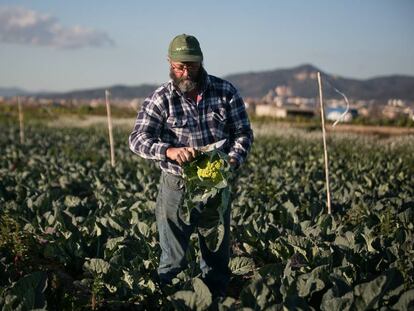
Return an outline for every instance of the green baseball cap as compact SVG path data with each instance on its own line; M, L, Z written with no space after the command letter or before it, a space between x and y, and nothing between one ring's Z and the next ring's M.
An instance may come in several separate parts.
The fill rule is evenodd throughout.
M203 55L198 40L194 36L182 34L175 37L171 42L169 46L168 55L171 61L184 62L201 62L203 59Z

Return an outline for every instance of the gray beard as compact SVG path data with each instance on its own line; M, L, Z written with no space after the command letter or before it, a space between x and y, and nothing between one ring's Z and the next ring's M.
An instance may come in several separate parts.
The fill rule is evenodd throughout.
M199 79L201 75L201 69L202 71L201 67L199 71L195 76L186 77L188 78L177 78L174 73L173 69L170 69L170 77L173 81L175 85L179 88L181 92L185 93L190 92L198 88L199 84Z

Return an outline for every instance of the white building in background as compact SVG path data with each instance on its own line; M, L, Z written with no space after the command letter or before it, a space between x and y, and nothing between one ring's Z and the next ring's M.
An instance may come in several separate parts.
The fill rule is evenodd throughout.
M277 96L284 97L289 97L293 95L293 93L290 87L282 85L280 86L276 86L274 90Z
M296 97L289 97L286 99L286 103L294 105L301 107L314 107L314 106L316 103L315 98L308 98L300 97L294 96Z
M413 108L408 106L407 102L397 99L390 99L387 104L382 110L382 115L389 119L394 119L402 117L407 117L414 120L414 110Z
M267 104L257 104L256 107L255 112L257 116L261 116L277 118L298 117L312 117L316 114L313 108L305 108L299 107L295 105L284 105L281 107L275 105Z
M389 99L387 103L388 106L395 107L405 107L407 106L407 102L403 100L399 99Z

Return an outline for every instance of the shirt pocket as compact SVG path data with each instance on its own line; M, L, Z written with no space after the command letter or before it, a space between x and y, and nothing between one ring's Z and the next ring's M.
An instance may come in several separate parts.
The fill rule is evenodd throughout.
M181 145L186 146L188 143L190 131L189 133L189 127L188 120L186 119L180 119L173 116L171 116L167 118L166 122L168 130L168 137L166 137L166 141L170 143L172 143L176 146L180 146Z
M227 138L228 134L228 122L227 113L225 108L215 108L211 109L208 109L206 118L207 120L210 131L213 135L216 140L221 140L219 139Z
M215 120L220 123L221 122L225 123L227 121L226 110L224 108L220 108L212 111L212 115Z
M173 129L179 128L177 129L181 128L186 127L187 123L187 120L185 119L178 119L175 117L168 117L167 120L167 124L169 128L175 128Z

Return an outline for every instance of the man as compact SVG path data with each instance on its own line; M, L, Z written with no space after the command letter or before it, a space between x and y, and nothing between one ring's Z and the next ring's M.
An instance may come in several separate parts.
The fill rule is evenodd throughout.
M162 171L155 213L162 251L158 271L161 285L170 284L173 278L186 267L186 253L190 236L196 228L199 237L201 256L200 266L203 278L214 296L224 296L230 277L230 272L228 267L230 252L230 207L225 215L222 239L216 249L209 248L205 239L214 229L211 224L211 218L218 220L219 216L216 210L201 205L192 211L189 224L183 219L181 209L184 198L184 182L182 176L182 165L196 157L198 148L226 138L226 143L222 150L228 154L230 164L235 170L244 162L252 144L253 135L243 101L235 88L229 82L207 74L203 66L203 55L198 41L194 36L183 34L177 36L171 41L168 51L168 59L170 67L170 81L162 85L147 98L138 114L135 125L129 139L130 149L141 157L158 161ZM213 201L205 205L214 205Z

